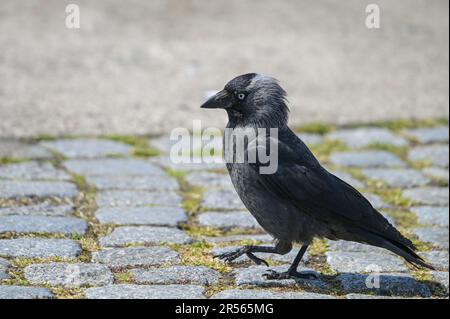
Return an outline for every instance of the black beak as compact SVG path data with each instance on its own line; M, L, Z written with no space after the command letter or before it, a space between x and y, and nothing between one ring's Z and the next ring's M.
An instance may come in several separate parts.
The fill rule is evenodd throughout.
M222 90L211 97L204 103L201 106L201 108L205 108L214 109L219 108L226 109L232 106L232 100L229 94L224 90Z

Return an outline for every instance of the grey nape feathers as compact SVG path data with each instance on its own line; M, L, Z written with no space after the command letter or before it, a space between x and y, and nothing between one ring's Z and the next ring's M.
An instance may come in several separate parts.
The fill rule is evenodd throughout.
M411 264L434 269L413 251L417 250L410 240L406 238L379 213L360 192L323 168L309 149L290 129L287 125L289 111L286 102L286 93L274 78L252 73L239 76L229 82L224 89L206 101L201 108L222 108L227 112L229 120L227 129L244 129L278 128L278 168L274 174L261 174L259 169L262 163L227 163L227 168L236 191L247 208L263 228L277 240L275 247L261 246L244 246L239 249L217 256L226 261L231 261L244 254L258 264L267 263L253 254L264 253L287 254L292 248L292 244L297 242L303 245L287 272L279 273L270 270L265 276L270 279L279 279L295 277L309 278L314 275L298 272L297 269L303 255L314 238L323 238L358 242L384 248L402 257ZM225 147L225 152L233 152L235 148Z

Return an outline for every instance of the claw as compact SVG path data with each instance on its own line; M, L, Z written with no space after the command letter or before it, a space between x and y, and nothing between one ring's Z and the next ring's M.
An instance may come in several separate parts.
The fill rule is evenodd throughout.
M255 256L253 253L247 253L247 255L249 258L250 259L258 265L265 264L268 268L269 264L265 260Z

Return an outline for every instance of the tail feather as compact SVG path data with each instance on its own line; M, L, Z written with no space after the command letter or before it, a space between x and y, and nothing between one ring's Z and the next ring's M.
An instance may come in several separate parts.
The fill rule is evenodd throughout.
M404 258L408 262L413 265L435 270L435 268L427 263L418 255L414 251L415 248L413 244L407 246L404 244L392 239L386 238L377 234L371 233L364 233L364 241L368 244L387 249L388 250Z

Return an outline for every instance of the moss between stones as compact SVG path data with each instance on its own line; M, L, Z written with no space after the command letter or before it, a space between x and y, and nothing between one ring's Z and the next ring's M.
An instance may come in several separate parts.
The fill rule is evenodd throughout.
M200 241L187 245L183 245L173 244L169 246L180 254L181 260L181 265L205 266L216 270L224 274L231 272L232 268L228 265L214 258L211 253L212 245L204 241Z
M388 188L390 189L382 188L372 188L374 189L370 189L370 191L377 195L378 195L387 203L394 206L403 208L407 208L411 207L414 203L414 201L403 197L403 190L398 188Z
M118 135L107 135L102 138L108 139L126 144L133 146L132 154L137 157L141 157L145 158L152 157L160 155L160 152L156 149L151 147L149 143L149 138L145 136Z
M325 140L325 141L319 144L310 145L310 149L320 162L324 162L325 163L329 161L329 158L332 153L336 152L340 152L349 150L349 149L343 142L336 140Z
M360 124L348 125L344 126L348 128L368 127L372 126L373 127L380 127L387 128L394 131L401 131L407 129L411 129L425 127L433 127L443 125L448 125L449 121L448 118L439 118L435 119L422 120L414 119L401 119L385 121L374 122L365 124Z
M324 135L332 131L336 128L334 125L320 122L313 122L307 124L301 125L294 128L294 131L298 132L316 134Z
M400 147L385 143L372 143L365 148L365 149L372 150L377 150L386 151L394 154L404 160L407 160L407 156L409 148L407 147Z
M80 288L57 287L51 287L50 289L57 299L85 299L85 296L84 289Z
M0 157L0 165L14 164L23 163L21 162L26 162L27 160L19 158L7 157Z
M134 282L134 279L132 274L129 270L125 269L114 273L115 284L129 284Z

